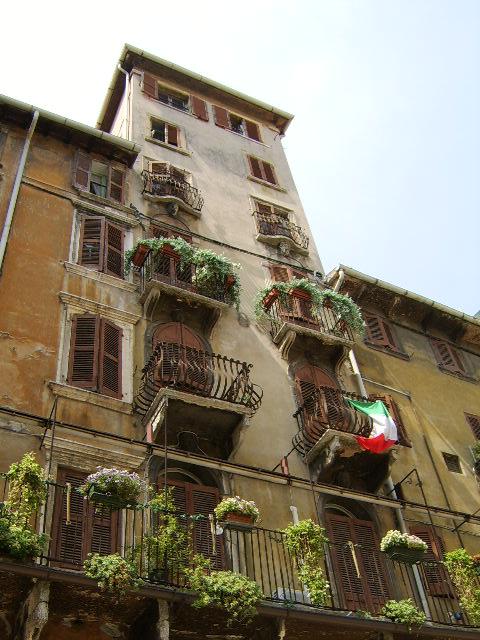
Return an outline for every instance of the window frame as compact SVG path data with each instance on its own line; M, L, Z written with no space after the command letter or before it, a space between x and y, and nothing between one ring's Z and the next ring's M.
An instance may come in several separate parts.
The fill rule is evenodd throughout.
M118 205L124 205L126 199L127 173L127 167L117 162L110 162L103 158L99 159L96 155L88 154L79 149L75 154L73 166L73 186L81 192L104 202L114 203ZM105 166L107 170L106 196L95 194L91 189L92 164L95 162ZM117 198L111 194L114 189L119 189L120 197ZM120 182L114 176L116 171L120 176Z
M176 151L180 150L184 150L183 137L181 133L181 128L176 124L172 123L157 116L151 115L149 119L150 130L149 139L157 143ZM153 135L155 130L155 123L159 124L164 126L164 140L157 138ZM175 144L169 142L170 136L170 130L175 130L177 143Z
M106 274L119 279L125 280L124 266L126 230L123 226L106 218L105 216L89 213L82 211L78 215L79 224L78 239L76 255L76 264L97 272ZM85 234L86 224L88 220L92 221L96 220L100 220L99 245L99 252L98 267L92 262L83 261L83 246L85 238ZM116 252L120 254L120 269L119 273L109 269L109 248L114 253ZM120 248L113 246L109 241L109 228L117 229L120 233Z
M277 189L281 189L275 167L272 163L251 154L246 154L247 164L249 173L248 175L249 179L260 182L262 184ZM271 172L274 182L267 179L264 164L270 167ZM260 176L255 175L253 161L258 164Z
M366 328L364 340L364 344L369 347L405 360L410 360L410 356L406 353L402 349L396 332L389 321L377 313L368 312L363 312ZM374 320L378 323L379 329L383 336L383 340L375 341L367 320Z
M159 165L165 165L168 171L172 170L182 172L184 181L193 187L195 186L193 183L193 174L187 170L177 166L171 162L163 160L156 160L148 158L144 156L144 168L151 173L159 173L152 171L152 165L158 164Z
M461 354L459 349L454 346L447 341L433 336L429 336L429 342L437 367L441 372L446 373L467 381L474 382L478 382L473 376L469 374L468 369L463 354ZM454 364L450 365L444 361L449 357Z
M263 144L261 133L261 128L259 123L249 119L240 114L225 108L219 105L213 104L214 120L216 125L230 132L258 143ZM233 119L237 120L241 130L233 126ZM257 137L251 135L253 126Z

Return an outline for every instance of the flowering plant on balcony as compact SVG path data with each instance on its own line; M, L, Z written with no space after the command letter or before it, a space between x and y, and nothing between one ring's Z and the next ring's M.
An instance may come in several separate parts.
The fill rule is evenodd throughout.
M380 613L395 623L408 625L410 631L412 626L420 626L426 622L426 615L418 609L412 600L409 598L400 601L392 600L387 601L382 608Z
M417 536L401 532L397 530L391 530L382 538L380 545L380 549L388 555L394 560L407 563L412 564L421 560L428 547L426 543Z
M5 554L18 560L23 560L33 558L40 555L47 540L46 534L39 534L32 529L28 523L20 523L16 522L14 516L12 519L11 514L4 517L0 517L0 554Z
M444 563L448 570L459 596L461 606L468 615L470 623L476 626L480 624L480 589L478 586L478 569L477 556L472 557L465 549L461 548L445 553Z
M276 292L282 305L288 307L289 301L289 297L293 291L298 290L302 291L308 294L312 302L312 313L322 304L322 299L321 292L316 285L305 278L295 278L286 282L270 282L260 290L256 294L254 305L255 316L259 319L269 318L265 308L265 302L271 292Z
M218 521L223 521L227 519L229 514L233 514L250 518L252 523L256 522L260 514L255 502L243 499L238 496L230 497L225 498L215 507L214 512Z
M107 468L97 467L97 471L89 475L83 485L78 488L78 491L95 502L102 502L108 504L113 507L122 508L127 506L136 504L142 493L148 493L149 489L148 483L141 479L137 473L124 470L119 470L115 468Z
M340 319L346 323L353 331L361 335L365 332L365 324L360 309L356 303L352 300L350 296L339 293L330 289L321 290L321 305L325 307L330 306Z
M136 569L133 563L117 554L103 555L96 553L89 553L84 563L84 567L85 575L97 581L98 587L103 591L107 591L119 597L124 595L130 590L136 589L143 583L138 577Z

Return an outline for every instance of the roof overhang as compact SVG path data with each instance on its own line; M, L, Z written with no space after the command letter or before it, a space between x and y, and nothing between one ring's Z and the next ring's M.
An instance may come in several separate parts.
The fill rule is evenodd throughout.
M175 64L146 52L129 44L125 44L106 94L96 126L103 131L110 131L124 91L125 77L119 67L129 72L134 68L140 68L165 79L169 79L203 95L207 95L213 100L217 99L224 102L227 98L232 109L237 109L267 122L274 126L283 134L293 118L292 114L283 111L249 96Z
M3 95L0 95L0 120L12 123L23 128L29 128L34 112L39 111L39 119L36 127L36 131L59 139L69 144L84 148L91 152L97 152L112 160L116 160L128 166L132 166L140 150L139 146L130 141L120 138L86 125Z

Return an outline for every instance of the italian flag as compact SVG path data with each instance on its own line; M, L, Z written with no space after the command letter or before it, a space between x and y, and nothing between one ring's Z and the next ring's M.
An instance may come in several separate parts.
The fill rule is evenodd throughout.
M356 410L368 415L372 421L373 425L372 431L370 437L355 436L358 442L363 449L376 453L381 453L394 445L397 441L398 437L396 424L389 413L385 404L381 401L358 401L347 399L347 403Z

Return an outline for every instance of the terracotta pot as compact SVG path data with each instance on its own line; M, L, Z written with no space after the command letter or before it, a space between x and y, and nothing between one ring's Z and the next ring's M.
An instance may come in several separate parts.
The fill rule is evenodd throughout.
M132 263L137 267L142 267L147 257L151 250L147 245L143 245L139 244L136 248L135 252L132 257Z
M231 512L226 514L225 519L226 522L234 523L253 526L254 522L253 516Z
M311 294L301 289L293 289L290 293L291 296L298 298L307 300L311 300Z
M263 303L264 309L268 310L278 298L279 294L278 290L274 288L267 294L263 300Z
M166 244L162 247L161 251L163 254L175 259L176 260L180 260L180 256L170 245Z
M225 281L225 286L228 291L232 286L233 286L236 281L236 277L235 276L230 274L231 275L227 275Z

